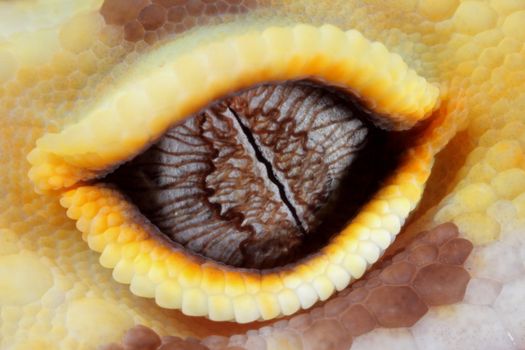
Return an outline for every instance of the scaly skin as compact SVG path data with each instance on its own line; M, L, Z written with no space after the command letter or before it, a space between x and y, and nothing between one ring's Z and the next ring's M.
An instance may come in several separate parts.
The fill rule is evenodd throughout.
M520 0L446 1L248 1L237 12L227 8L214 15L196 15L200 1L189 1L181 23L167 13L173 25L157 27L164 14L139 17L138 11L150 1L128 1L126 7L140 6L135 14L118 7L101 9L102 1L18 1L0 2L0 195L0 349L88 349L119 340L127 329L141 323L164 335L203 337L213 334L229 335L260 327L253 323L213 322L156 305L180 308L187 314L208 315L208 311L170 304L160 295L163 272L148 279L133 278L146 262L137 258L127 279L110 248L126 240L113 237L94 243L90 210L73 210L69 195L78 190L78 180L91 179L137 153L174 121L185 116L221 94L262 81L313 75L357 92L382 115L384 125L407 128L434 111L429 128L391 180L396 196L386 187L376 200L397 199L388 206L400 227L409 211L420 204L391 249L404 245L415 233L452 220L476 247L466 264L473 279L462 304L433 308L420 322L409 328L392 331L377 330L354 342L354 346L380 346L381 342L420 349L437 348L516 349L525 348L525 160L525 28L525 2ZM369 51L359 45L345 53L346 65L335 61L329 69L320 69L335 56L336 45L308 56L314 27L327 32L356 30L368 40L380 42L385 48ZM277 50L278 42L264 41L266 50L250 57L260 35L269 27L296 28L296 24L308 24L295 40L304 44ZM237 38L236 51L221 51L239 58L238 65L216 63L225 70L204 70L188 56L207 48L217 56L219 44ZM349 242L343 236L322 252L327 260L337 255L355 240L355 227L348 229ZM366 208L358 222L367 229L374 227L372 214L384 213L377 203ZM182 80L178 86L169 79L160 83L169 62L177 62L174 75ZM142 99L138 82L159 94ZM139 93L123 97L117 113L110 109L124 91ZM326 284L318 283L319 300L329 297ZM413 73L396 77L403 60ZM252 319L277 317L284 309L268 315L263 310ZM377 60L352 60L372 51ZM388 225L388 243L400 228ZM150 32L142 32L134 19L137 15ZM288 63L277 53L296 52ZM210 76L216 77L205 90L200 83ZM348 280L360 277L351 265ZM363 255L364 267L376 260ZM401 82L396 88L386 89L392 81ZM245 69L231 73L228 68L241 66ZM227 319L250 320L236 314ZM324 271L316 260L310 267ZM255 69L270 61L269 69ZM129 21L122 20L123 13L131 16ZM278 58L263 62L260 57ZM397 79L385 79L387 72Z

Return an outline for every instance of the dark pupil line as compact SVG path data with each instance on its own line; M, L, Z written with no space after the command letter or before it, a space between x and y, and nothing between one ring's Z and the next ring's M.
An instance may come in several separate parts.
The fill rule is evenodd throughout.
M298 227L303 235L306 235L307 231L303 226L300 220L296 210L287 196L286 191L283 184L278 180L273 170L271 162L265 158L258 146L253 135L251 131L241 120L236 111L229 107L226 108L232 113L233 117L234 116L240 127L240 128L246 137L252 148L258 161L264 165L267 171L267 175L271 182L275 184L278 188L281 199L288 209L292 215Z

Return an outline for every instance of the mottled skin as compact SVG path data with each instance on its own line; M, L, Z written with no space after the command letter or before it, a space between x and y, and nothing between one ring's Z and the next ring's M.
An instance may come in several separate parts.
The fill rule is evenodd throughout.
M141 15L141 11L149 1L129 1L138 7L115 20L120 8L117 4L107 17L100 14L101 0L70 2L9 1L0 3L0 160L3 167L0 177L0 349L92 349L102 344L119 341L128 328L142 323L162 335L205 337L212 334L231 335L258 328L258 324L215 323L205 319L188 317L177 311L163 309L150 300L134 296L127 287L114 281L110 271L100 266L97 255L88 248L74 222L67 218L56 193L37 194L27 175L30 167L26 158L38 138L48 132L56 132L81 118L81 111L112 89L116 80L136 64L145 53L168 42L179 43L175 55L198 45L255 28L302 23L317 25L328 23L344 29L358 29L367 39L381 41L389 51L397 53L420 75L440 87L441 99L439 114L447 120L441 131L444 139L457 134L438 156L420 206L407 224L395 246L404 246L413 234L452 220L480 254L467 261L471 274L485 281L496 281L504 297L515 305L510 310L503 300L493 300L478 308L484 312L482 319L490 328L475 332L488 348L517 349L525 347L523 309L525 292L514 293L524 280L525 182L525 122L523 116L525 104L525 2L517 0L469 1L319 1L281 1L247 2L231 11L226 7L207 14L199 9L200 1L188 1L186 19L173 18L169 25L159 24L170 15L157 8ZM469 306L464 304L431 312L431 317L460 319ZM411 341L421 349L428 343L422 340L426 333L417 325L409 330ZM475 317L457 325L462 331L461 342L470 336L469 324L476 326ZM499 244L511 236L515 239L511 255ZM484 318L493 304L497 312L492 318ZM152 1L167 6L181 1ZM513 334L512 338L500 336L504 329ZM447 344L437 334L434 344Z

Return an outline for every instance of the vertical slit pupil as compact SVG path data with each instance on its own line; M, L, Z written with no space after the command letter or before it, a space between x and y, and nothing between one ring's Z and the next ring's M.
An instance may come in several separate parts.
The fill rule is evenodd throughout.
M265 158L255 141L254 136L248 126L245 125L237 114L236 111L228 107L228 109L232 114L235 118L239 125L241 130L246 136L255 153L257 160L265 166L267 173L268 178L278 187L279 194L281 199L288 209L293 217L298 229L299 229L303 235L307 232L299 218L295 209L288 198L285 190L283 184L279 182L274 173L273 167L270 161Z
M295 261L317 250L354 215L358 207L364 203L377 187L386 170L391 169L399 152L386 141L385 132L379 131L363 119L364 112L352 101L335 92L309 82L293 82L259 86L218 101L172 128L152 147L108 176L105 180L115 185L132 200L141 211L158 229L157 233L196 254L231 266L262 269L278 267Z

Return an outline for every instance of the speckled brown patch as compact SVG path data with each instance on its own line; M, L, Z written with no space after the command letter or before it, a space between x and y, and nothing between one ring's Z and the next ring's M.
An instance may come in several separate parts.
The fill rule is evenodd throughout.
M106 23L109 24L122 26L136 19L141 10L151 2L148 0L105 0L100 10L100 12L104 18Z
M321 350L344 349L349 349L352 343L352 337L340 323L340 322L334 319L319 319L312 322L311 326L306 329L302 336L303 340L303 348L306 350ZM326 337L327 333L331 336Z
M339 312L342 310L345 310L341 316L341 322L344 327L349 330L352 337L356 337L371 331L376 327L376 320L364 306L360 304L356 304L349 307L340 309Z
M140 325L133 328L133 331L127 332L123 339L123 344L126 350L154 350L158 348L161 344L161 340L159 336L153 331L149 328Z
M414 290L408 286L380 286L371 291L365 307L370 310L377 320L379 325L383 327L389 328L408 327L414 325L429 309L418 296Z
M109 344L106 344L101 346L96 349L98 350L124 350L123 346L119 344L113 343Z
M440 264L432 264L421 269L413 283L415 288L420 296L425 302L429 306L450 304L462 300L464 295L466 286L470 278L468 272L459 266L452 266Z
M456 303L462 300L470 277L462 265L472 251L473 245L465 239L459 238L457 228L451 224L445 224L418 236L405 250L380 266L327 303L290 319L278 321L272 326L230 337L214 336L206 338L199 344L193 341L172 337L157 349L222 350L250 350L267 349L267 345L279 337L288 336L291 341L302 343L303 349L315 349L346 350L350 348L354 338L379 327L390 328L408 327L416 323L427 312L429 307ZM126 334L125 340L133 338ZM136 332L136 327L128 332ZM122 348L106 348L111 350Z
M154 41L167 34L174 33L181 33L196 26L211 24L220 21L221 16L243 14L262 6L266 0L105 0L99 11L107 24L121 27L124 32L125 41L136 42L143 40L150 42Z

